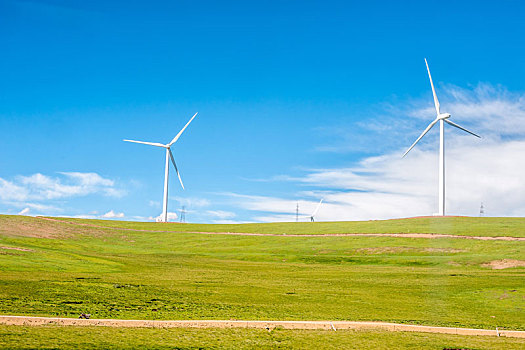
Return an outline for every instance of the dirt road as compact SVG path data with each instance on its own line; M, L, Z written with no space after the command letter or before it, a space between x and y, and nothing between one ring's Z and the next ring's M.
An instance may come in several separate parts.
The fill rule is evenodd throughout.
M520 331L477 329L446 327L439 327L377 322L330 321L254 321L232 320L130 320L104 319L86 319L16 316L0 316L0 324L6 325L33 326L55 325L60 326L97 326L108 327L145 328L247 328L266 329L270 330L275 328L290 329L321 330L368 330L372 329L388 331L417 332L468 335L497 336L519 338L525 338L525 331Z

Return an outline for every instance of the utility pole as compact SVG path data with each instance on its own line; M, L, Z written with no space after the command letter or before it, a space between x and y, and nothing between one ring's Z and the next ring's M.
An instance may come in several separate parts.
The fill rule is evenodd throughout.
M299 205L297 201L296 210L296 222L298 222L299 212Z
M484 216L484 209L483 202L481 202L480 211L479 216L482 217Z
M186 222L185 215L185 206L182 206L180 217L180 223L184 223Z

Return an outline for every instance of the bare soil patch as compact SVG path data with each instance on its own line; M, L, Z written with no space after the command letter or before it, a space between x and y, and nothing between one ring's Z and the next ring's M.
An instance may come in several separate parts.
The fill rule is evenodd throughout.
M499 270L500 269L504 269L518 267L525 267L525 261L521 260L504 259L502 260L495 260L488 263L482 264L483 267L487 267L493 269Z
M65 230L55 225L30 219L15 217L6 217L2 219L2 224L0 228L0 233L9 236L18 236L40 238L55 238L63 236Z
M43 220L36 220L32 217L16 216L2 216L0 224L0 235L15 237L21 237L44 238L50 239L67 238L80 234L87 234L91 236L101 236L109 234L101 228L89 228L80 226L73 223L60 220L36 217Z
M356 249L356 253L367 254L375 255L400 253L418 250L417 248L405 247L369 247L367 248L360 248Z
M425 248L424 250L425 252L440 253L457 253L466 252L467 250L462 249L444 248Z
M447 248L427 248L405 247L370 247L368 248L359 248L355 250L358 253L374 255L388 254L392 254L409 252L440 253L456 253L465 252L466 250Z
M12 250L28 252L32 252L34 250L30 249L17 247L12 247L0 246L0 249L8 250Z

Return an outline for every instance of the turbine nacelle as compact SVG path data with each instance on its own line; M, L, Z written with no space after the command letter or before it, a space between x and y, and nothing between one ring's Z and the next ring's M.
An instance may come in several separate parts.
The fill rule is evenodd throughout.
M443 120L447 119L451 117L451 114L447 113L442 113L438 115L437 118L439 120Z

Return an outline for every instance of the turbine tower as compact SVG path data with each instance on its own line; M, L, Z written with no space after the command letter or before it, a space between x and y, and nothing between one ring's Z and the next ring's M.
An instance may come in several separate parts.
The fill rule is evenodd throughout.
M445 216L445 164L444 160L445 154L444 141L444 123L447 123L470 134L480 138L480 136L468 130L449 120L451 116L449 113L440 113L440 105L435 90L429 68L426 58L425 57L425 62L433 94L435 108L437 115L435 120L431 122L417 139L403 155L403 158L435 124L439 121L440 131L439 162L439 205L438 216Z
M166 149L165 168L164 186L163 205L163 212L162 214L163 222L168 222L168 211L167 207L168 203L168 189L169 167L170 158L173 164L181 185L184 190L184 187L177 167L172 153L170 148L180 137L184 131L192 121L196 117L197 113L190 119L187 123L173 139L169 144L163 144L159 143L130 140L125 139L124 141L154 146L161 147Z

